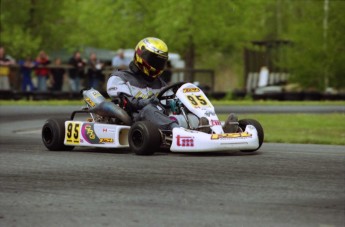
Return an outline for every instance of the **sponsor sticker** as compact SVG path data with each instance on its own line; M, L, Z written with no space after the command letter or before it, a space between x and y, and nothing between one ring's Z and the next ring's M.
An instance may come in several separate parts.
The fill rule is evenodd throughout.
M183 93L195 92L199 92L201 90L198 88L184 88L183 91Z
M206 116L210 117L211 115L214 116L216 115L215 112L207 110L206 109L205 114Z
M239 138L247 138L252 137L252 134L250 134L247 132L243 132L241 133L234 133L218 134L212 134L211 136L211 140L230 139Z
M213 126L217 125L221 125L221 122L218 120L211 120L211 125Z
M102 131L104 133L115 133L115 130L113 129L103 128Z
M188 147L194 147L194 137L188 136L182 136L178 135L176 136L177 140L177 144L176 144L177 146Z
M85 101L92 107L96 106L95 105L95 103L89 98L85 98Z
M92 144L98 144L100 140L95 133L94 126L93 124L83 124L82 129L82 135L85 141Z
M113 138L100 138L100 143L113 143L114 142Z
M95 91L93 92L92 93L95 98L102 96L98 91Z

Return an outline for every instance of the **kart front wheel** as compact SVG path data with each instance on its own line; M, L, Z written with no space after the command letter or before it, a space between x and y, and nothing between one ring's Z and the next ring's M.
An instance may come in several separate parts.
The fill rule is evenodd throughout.
M42 140L44 144L49 150L54 151L68 151L72 150L75 146L68 146L64 145L65 127L65 123L66 119L57 119L51 118L53 119L48 119L45 123L42 128Z
M129 132L129 139L128 137L129 144L131 151L135 153L137 155L152 155L157 151L160 149L161 143L161 134L158 128L150 122L146 121L139 121L135 123L134 123L131 128Z
M263 142L264 138L264 132L263 128L259 122L253 119L241 119L243 120L239 120L239 127L244 131L247 125L253 125L256 129L258 134L259 144L258 148L257 149L249 150L241 150L244 152L253 152L259 149L261 146Z

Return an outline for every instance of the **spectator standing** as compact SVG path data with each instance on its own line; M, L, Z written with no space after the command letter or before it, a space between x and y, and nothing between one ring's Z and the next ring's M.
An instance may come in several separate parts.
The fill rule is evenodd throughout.
M70 58L69 63L72 67L69 71L69 75L70 79L71 90L75 92L80 91L80 79L83 79L84 77L85 63L81 57L81 55L79 51L76 51L72 57Z
M33 70L36 66L36 62L31 59L33 58L29 57L28 57L24 60L22 60L18 62L19 67L20 65L20 70L22 77L22 91L27 91L27 90L29 86L29 91L34 91L35 89L35 88L32 81L32 72Z
M39 54L36 59L36 63L37 67L35 71L38 80L37 84L39 92L40 91L47 91L47 80L49 77L49 70L46 66L50 64L49 56L46 53L46 52L42 50L42 51L39 52Z
M66 72L66 70L65 69L61 67L61 60L60 58L56 58L54 61L54 64L52 68L51 67L52 90L55 91L62 91L63 81L64 76Z
M99 90L99 85L103 78L102 69L103 71L103 64L97 59L97 55L95 53L91 53L90 56L88 63L88 69L87 74L89 83L89 87L91 87L97 90L98 88Z
M119 53L112 59L112 65L115 69L116 70L124 70L128 69L128 65L129 67L130 60L127 60L124 55L124 51L125 50L121 49L117 52Z
M15 62L6 56L5 52L5 48L2 46L0 46L0 90L10 90L9 76L10 72L10 66L15 64Z

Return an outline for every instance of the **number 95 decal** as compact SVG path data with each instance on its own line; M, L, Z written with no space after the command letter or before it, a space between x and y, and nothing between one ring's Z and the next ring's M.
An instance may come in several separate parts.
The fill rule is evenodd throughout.
M195 108L201 106L210 106L207 100L204 96L200 95L186 95L186 96L189 101Z
M80 127L80 123L75 123L71 122L67 124L65 135L66 141L66 143L71 144L79 144L80 142L80 133L79 131Z

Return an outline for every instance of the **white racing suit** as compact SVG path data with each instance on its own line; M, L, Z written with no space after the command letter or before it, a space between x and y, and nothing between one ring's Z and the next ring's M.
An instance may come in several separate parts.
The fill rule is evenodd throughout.
M141 73L134 63L131 63L129 69L124 71L114 71L111 75L107 83L107 92L111 99L126 99L127 104L126 108L132 117L134 122L146 120L151 122L159 128L163 130L170 130L175 127L178 127L177 122L171 119L166 115L164 114L164 110L158 105L159 103L156 96L166 84L161 78L151 79L147 76Z

